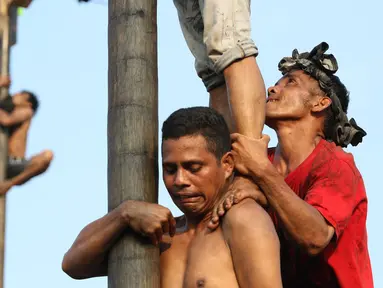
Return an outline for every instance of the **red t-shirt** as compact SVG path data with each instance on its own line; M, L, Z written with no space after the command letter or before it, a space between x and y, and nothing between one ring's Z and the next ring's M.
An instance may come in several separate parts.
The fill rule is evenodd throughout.
M373 288L373 280L367 244L366 220L367 214L367 198L362 177L355 165L352 154L344 152L341 148L322 139L307 159L286 177L285 181L298 196L317 209L334 229L336 235L327 247L317 257L309 256L299 249L289 238L286 232L282 229L282 225L274 213L270 212L275 223L281 244L281 263L284 288ZM269 159L273 161L275 149L271 148L269 152Z

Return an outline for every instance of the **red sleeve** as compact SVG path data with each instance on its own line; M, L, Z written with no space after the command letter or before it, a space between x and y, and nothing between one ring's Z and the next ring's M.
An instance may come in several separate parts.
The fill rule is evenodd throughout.
M330 224L334 227L337 239L339 239L349 220L356 205L355 196L357 188L357 177L353 168L350 164L342 160L334 159L318 167L311 175L311 185L304 200L317 209Z

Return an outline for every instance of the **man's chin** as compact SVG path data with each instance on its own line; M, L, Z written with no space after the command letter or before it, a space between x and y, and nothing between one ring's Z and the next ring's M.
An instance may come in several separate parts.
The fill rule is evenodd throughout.
M276 122L277 120L278 122L278 120L277 116L276 118L271 116L272 117L266 116L265 121L265 125L272 129L274 129Z
M202 205L190 204L184 204L180 205L177 203L176 205L187 217L198 218L206 214L205 211L204 207L200 206Z

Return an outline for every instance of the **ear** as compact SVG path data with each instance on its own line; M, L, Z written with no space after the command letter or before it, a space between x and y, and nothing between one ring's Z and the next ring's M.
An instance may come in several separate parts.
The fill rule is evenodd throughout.
M229 179L232 175L234 170L234 160L233 156L231 152L227 152L221 159L221 164L224 170L225 174L225 180Z
M311 112L321 112L323 111L331 105L332 101L329 97L325 96L322 96L318 98L318 99L314 104L311 110L313 111Z

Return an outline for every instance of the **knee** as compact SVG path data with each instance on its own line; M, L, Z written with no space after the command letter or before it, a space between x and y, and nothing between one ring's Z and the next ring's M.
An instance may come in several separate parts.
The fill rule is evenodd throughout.
M54 155L53 151L49 150L45 150L43 153L43 157L45 161L46 162L48 163L52 161L54 157Z

